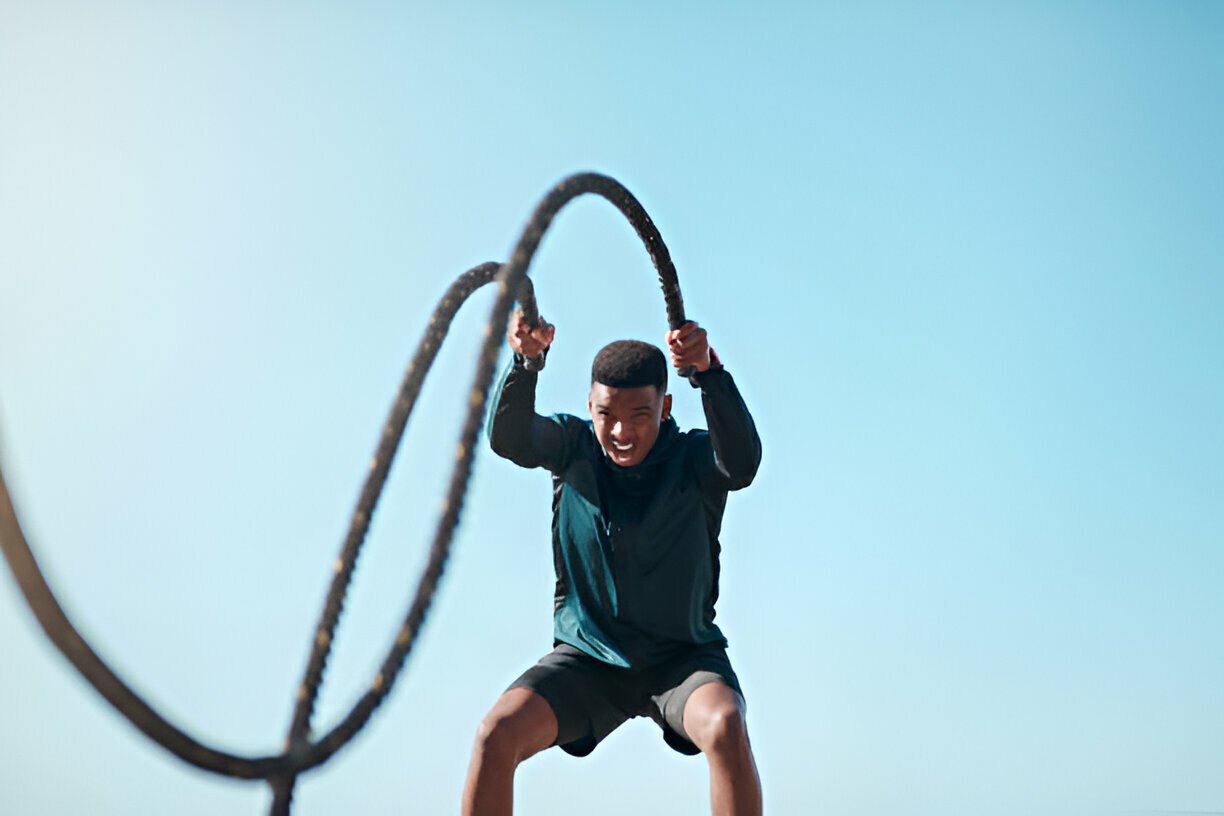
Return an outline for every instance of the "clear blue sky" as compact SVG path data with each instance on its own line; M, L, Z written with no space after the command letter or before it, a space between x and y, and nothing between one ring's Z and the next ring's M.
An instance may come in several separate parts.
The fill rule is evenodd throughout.
M758 482L729 501L719 616L743 683L769 811L775 814L1122 814L1224 810L1224 56L1224 6L1211 3L265 3L5 2L0 7L0 454L29 537L69 612L106 658L169 717L201 739L247 754L278 750L334 557L387 407L431 309L454 275L481 261L505 259L539 196L567 173L594 169L620 178L648 207L675 257L689 313L704 324L755 413L766 451ZM549 480L482 453L441 595L393 698L359 740L299 786L295 813L455 813L472 734L483 711L550 643ZM6 571L0 579L0 810L7 814L264 813L267 788L203 774L164 754L118 717L46 643ZM332 725L369 681L407 604L437 510L489 296L464 310L412 422L353 586L316 723ZM630 229L608 204L590 198L562 213L532 269L543 313L559 326L539 405L581 414L590 354L619 335L660 340L666 324L654 274ZM635 721L582 762L550 751L520 773L520 813L707 813L704 763L667 750L652 723ZM681 424L702 425L699 401L686 386L675 395Z

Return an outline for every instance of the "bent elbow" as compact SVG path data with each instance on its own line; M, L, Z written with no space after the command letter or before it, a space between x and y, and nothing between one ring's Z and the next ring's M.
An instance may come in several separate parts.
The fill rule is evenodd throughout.
M507 439L501 435L495 434L490 436L490 447L496 455L522 467L528 468L537 467L536 459L532 454L531 449L520 444L516 444L514 440Z
M727 489L730 491L736 491L748 487L755 480L756 470L753 470L743 474L729 475L727 481Z
M719 466L725 480L726 487L730 492L742 489L752 484L758 472L760 463L760 454L759 449L739 467L730 468Z

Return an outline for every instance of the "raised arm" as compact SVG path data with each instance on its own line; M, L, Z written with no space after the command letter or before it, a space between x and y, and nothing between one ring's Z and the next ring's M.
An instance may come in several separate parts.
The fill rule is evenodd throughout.
M697 462L701 478L711 480L728 490L740 489L750 484L755 476L761 460L761 443L753 420L733 380L709 345L707 331L690 321L680 328L667 332L666 339L674 367L692 366L695 370L689 381L701 391L703 407L707 420L712 453L709 462Z
M523 321L521 311L515 310L507 335L507 342L514 354L512 362L503 375L493 396L493 408L489 428L490 444L495 453L523 467L546 467L552 470L558 469L564 461L566 444L564 431L560 423L535 413L535 396L538 374L525 368L524 361L546 353L554 338L556 328L541 319L541 326L533 328Z

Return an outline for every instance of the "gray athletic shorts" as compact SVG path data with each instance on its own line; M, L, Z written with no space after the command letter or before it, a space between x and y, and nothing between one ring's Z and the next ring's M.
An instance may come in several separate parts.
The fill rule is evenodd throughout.
M666 743L681 754L693 755L701 752L689 739L683 727L683 709L693 691L708 682L721 682L743 695L722 644L707 644L693 647L651 668L638 670L613 666L591 657L575 647L562 643L516 680L509 688L527 688L541 695L550 705L558 721L557 745L572 756L586 756L609 734L627 720L639 716L648 716L661 726Z

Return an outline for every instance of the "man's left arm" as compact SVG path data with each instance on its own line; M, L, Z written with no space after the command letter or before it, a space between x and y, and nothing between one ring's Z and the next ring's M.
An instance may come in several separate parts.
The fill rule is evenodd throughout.
M690 321L679 329L668 332L667 341L673 364L676 368L691 367L695 370L689 381L701 391L703 407L707 420L712 449L714 474L723 487L729 490L740 489L750 484L755 476L761 460L761 443L753 419L734 382L709 344L706 331Z

